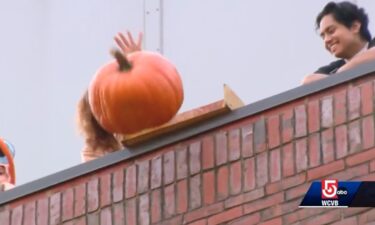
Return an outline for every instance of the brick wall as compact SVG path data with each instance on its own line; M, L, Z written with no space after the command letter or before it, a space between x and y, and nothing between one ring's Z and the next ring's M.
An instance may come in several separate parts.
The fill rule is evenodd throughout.
M298 206L312 181L324 178L335 178L341 180L375 180L374 105L374 76L370 75L342 84L229 124L180 142L105 168L27 196L12 201L1 206L0 215L1 225L45 225L50 224L79 225L129 225L133 224L148 225L158 224L173 225L177 224L200 225L228 224L235 225L264 224L362 224L375 223L375 209L367 208L332 209L299 209Z

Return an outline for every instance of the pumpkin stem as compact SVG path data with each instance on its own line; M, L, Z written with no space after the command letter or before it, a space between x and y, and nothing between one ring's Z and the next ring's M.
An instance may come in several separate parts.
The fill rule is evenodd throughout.
M131 69L132 67L132 66L124 54L122 54L119 50L115 49L112 49L111 52L112 55L117 61L118 62L120 71L127 71Z

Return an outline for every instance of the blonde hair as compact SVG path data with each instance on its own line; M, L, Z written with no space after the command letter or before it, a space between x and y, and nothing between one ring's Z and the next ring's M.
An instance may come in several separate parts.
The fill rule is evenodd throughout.
M88 95L88 91L87 90L79 101L77 106L77 110L76 121L79 132L84 137L85 141L85 152L93 152L96 156L100 152L104 154L118 150L122 147L121 143L117 141L113 134L108 132L102 128L94 116L92 112L90 107Z

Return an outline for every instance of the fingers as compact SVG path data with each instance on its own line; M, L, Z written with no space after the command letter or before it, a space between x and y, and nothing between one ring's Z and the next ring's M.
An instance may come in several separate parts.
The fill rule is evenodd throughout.
M138 35L138 39L137 42L135 42L133 37L129 30L128 32L127 30L126 34L119 32L114 38L115 41L117 45L122 51L123 53L128 54L132 52L138 51L142 50L141 49L143 34L141 31Z
M138 37L137 45L140 50L141 48L143 36L143 32L139 32Z

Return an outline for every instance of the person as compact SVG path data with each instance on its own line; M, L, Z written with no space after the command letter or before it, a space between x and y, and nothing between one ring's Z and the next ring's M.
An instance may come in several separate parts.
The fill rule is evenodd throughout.
M0 191L5 191L13 188L15 185L11 183L11 177L9 169L9 163L7 158L4 154L2 149L0 149ZM8 141L7 140L3 140L4 142L7 146L11 153L14 158L15 155L15 149L13 145Z
M305 84L313 82L354 67L360 64L370 61L375 60L375 39L371 39L371 34L368 28L368 17L364 9L350 2L345 1L343 2L328 2L323 9L318 15L316 19L316 27L324 43L326 49L334 56L339 59L328 65L321 67L312 74L307 76L302 80L302 84Z
M81 152L81 158L82 162L86 162L103 156L109 153L122 149L122 143L116 139L116 135L108 132L104 129L103 129L95 118L91 110L88 97L88 91L86 90L81 98L78 103L77 108L77 113L76 117L77 123L78 128L85 141L85 144ZM129 54L136 51L141 51L141 46L143 34L139 33L137 41L135 41L131 33L128 30L126 34L119 32L114 38L117 45L121 50L123 54Z

